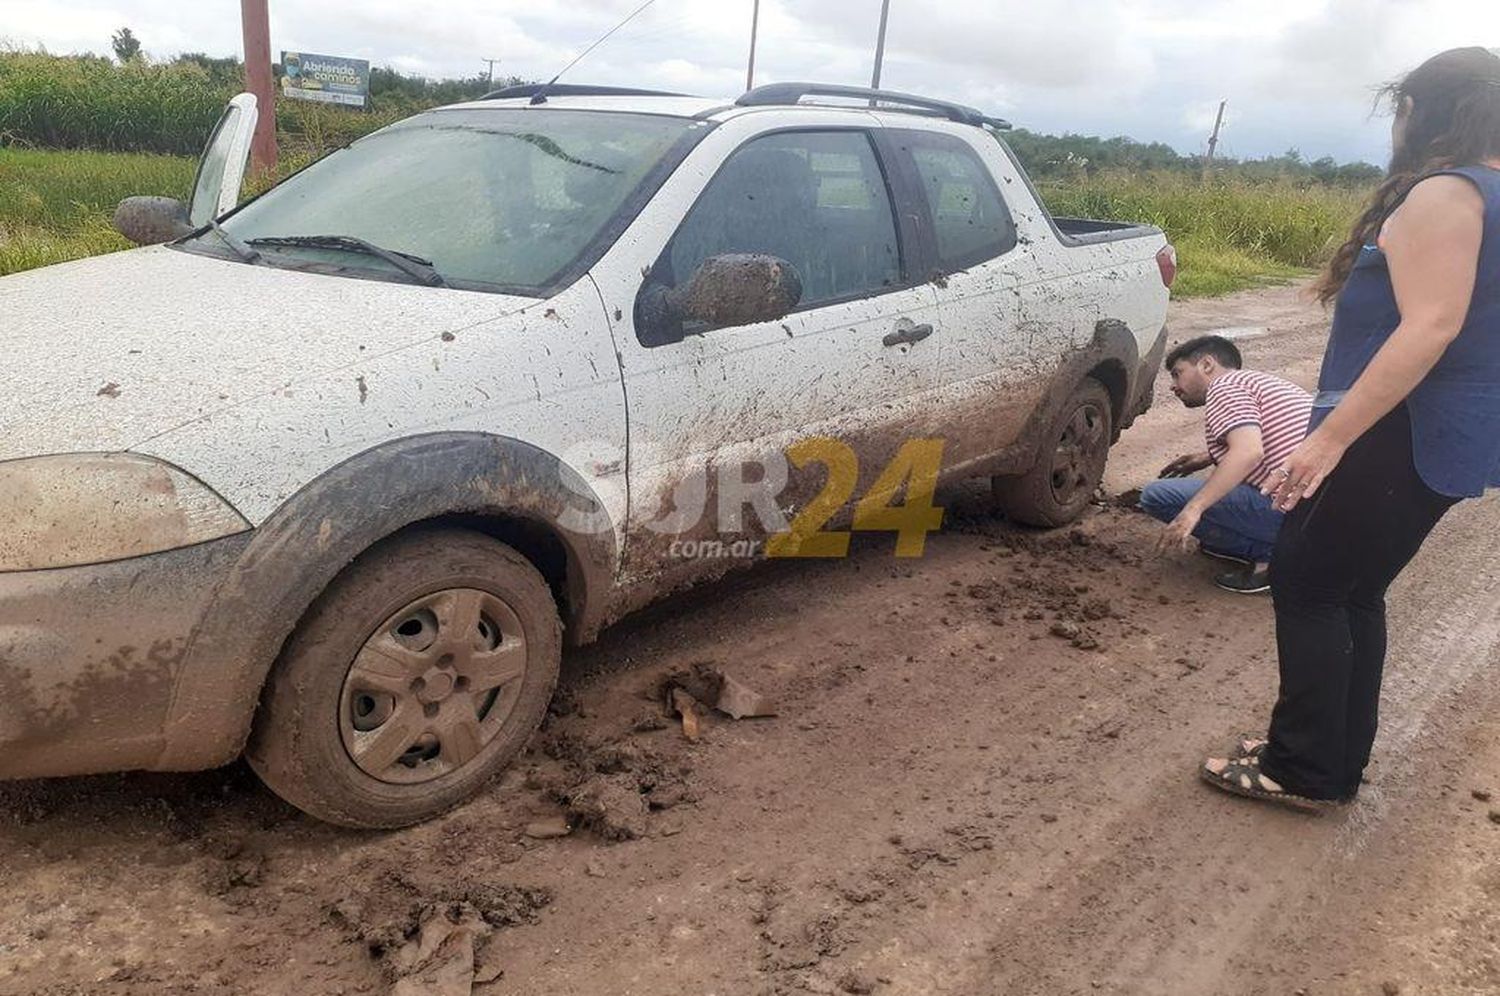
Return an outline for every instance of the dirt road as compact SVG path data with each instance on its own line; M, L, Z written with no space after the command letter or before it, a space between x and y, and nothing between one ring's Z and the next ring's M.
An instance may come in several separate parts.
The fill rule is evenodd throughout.
M237 768L195 776L125 776L3 787L0 801L0 993L388 993L421 923L458 919L478 935L479 993L575 996L815 993L946 994L1500 993L1500 528L1494 499L1460 506L1391 595L1391 661L1377 758L1361 801L1345 814L1309 818L1214 794L1193 777L1197 760L1264 722L1275 686L1269 601L1216 591L1207 559L1149 554L1154 527L1136 513L1103 507L1061 534L1020 532L985 514L978 489L947 495L948 523L920 561L894 561L887 536L870 538L847 563L775 563L647 612L568 660L560 705L530 757L483 798L430 825L385 835L341 832L296 815ZM1252 363L1310 384L1322 342L1323 313L1276 289L1173 308L1174 337L1235 326ZM705 663L728 670L776 701L775 719L707 719L699 741L689 742L658 705L663 681ZM1134 488L1195 440L1197 421L1161 389L1157 408L1126 436L1110 461L1109 490ZM561 839L527 837L528 824L569 811L578 829Z

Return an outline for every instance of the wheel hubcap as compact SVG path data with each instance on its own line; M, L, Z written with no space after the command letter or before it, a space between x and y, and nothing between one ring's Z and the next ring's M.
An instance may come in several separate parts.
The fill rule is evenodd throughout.
M1079 406L1067 423L1054 451L1051 471L1051 484L1054 496L1059 504L1066 506L1091 493L1096 485L1108 447L1105 413L1094 403Z
M528 648L518 616L497 596L475 589L449 589L416 599L386 620L367 640L352 663L344 682L340 708L340 732L346 751L362 772L387 783L416 783L440 777L467 765L497 736L514 707L527 666Z

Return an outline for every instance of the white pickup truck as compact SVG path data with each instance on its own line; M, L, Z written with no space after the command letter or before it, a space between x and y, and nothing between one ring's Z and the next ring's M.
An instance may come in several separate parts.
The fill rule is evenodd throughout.
M929 500L933 480L992 476L1000 509L1031 525L1059 525L1079 515L1099 484L1110 443L1150 404L1176 257L1159 229L1052 219L998 133L1005 125L964 107L909 95L784 83L723 101L593 87L516 88L415 116L350 144L236 208L256 106L236 97L206 148L191 204L131 199L116 221L146 247L0 278L0 344L9 370L0 408L0 778L216 767L244 754L273 790L312 814L351 826L397 826L427 818L465 799L515 756L543 720L563 650L663 593L725 570L740 554L835 555L847 547L848 527L903 530L895 552L910 555L942 517Z

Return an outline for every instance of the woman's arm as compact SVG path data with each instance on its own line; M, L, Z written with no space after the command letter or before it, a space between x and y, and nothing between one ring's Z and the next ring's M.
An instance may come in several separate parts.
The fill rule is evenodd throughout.
M1457 176L1438 176L1418 184L1388 224L1382 240L1402 321L1328 418L1294 452L1263 488L1280 510L1287 511L1314 492L1338 463L1348 446L1396 406L1421 382L1463 327L1472 298L1483 231L1484 200L1472 182Z

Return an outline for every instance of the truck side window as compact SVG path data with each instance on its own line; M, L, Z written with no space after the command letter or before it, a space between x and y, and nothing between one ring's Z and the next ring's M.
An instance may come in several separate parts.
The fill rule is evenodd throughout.
M674 286L688 279L707 257L728 253L762 253L779 257L795 267L803 286L801 308L882 291L902 283L902 268L893 208L884 176L868 136L858 131L776 133L755 139L734 151L691 209L663 256L664 267L653 268L653 277Z
M903 143L915 163L932 215L940 266L947 271L961 269L1003 255L1016 245L1017 237L1014 221L986 166L968 144L950 136L935 134L910 134Z

